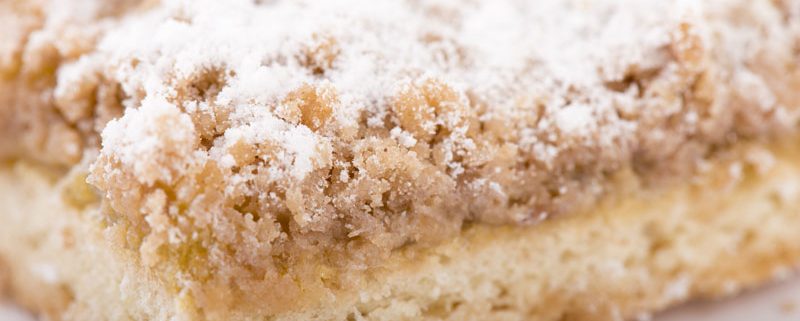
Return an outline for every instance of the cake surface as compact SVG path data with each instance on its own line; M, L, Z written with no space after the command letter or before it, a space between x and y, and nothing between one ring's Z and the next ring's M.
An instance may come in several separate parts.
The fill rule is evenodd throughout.
M63 267L110 261L104 286L125 281L131 287L108 289L73 272L58 303L29 295L37 275L17 277L21 268L10 261L11 291L29 305L56 318L77 319L307 319L431 317L458 318L459 312L500 318L493 300L507 296L508 317L590 318L593 303L602 316L630 317L686 298L662 296L668 284L686 282L684 295L720 294L724 281L751 285L797 263L797 241L784 233L799 226L792 191L776 202L771 194L792 180L777 182L777 172L793 177L800 88L800 1L397 1L70 1L8 1L0 3L0 18L7 32L0 36L0 159L7 160L3 181L9 191L2 216L30 211L48 222L58 215L78 216L63 221L83 233ZM545 263L592 230L599 250L566 255L563 269L573 271L594 266L590 261L636 255L653 240L636 240L618 253L597 254L628 232L624 227L603 225L630 222L632 231L668 223L671 215L694 227L706 214L743 222L709 226L722 240L693 250L678 246L663 261L706 252L708 258L731 259L725 252L743 232L755 241L718 281L708 277L715 265L694 258L668 272L660 270L655 254L630 264L644 279L623 278L620 287L583 276L583 289L554 299L565 307L555 312L539 311L549 292L519 291L514 282L535 287L566 286L565 281L548 281L548 268L538 276L519 276L540 252ZM497 286L455 284L433 278L440 273L463 273ZM702 181L727 173L733 187L718 196L697 186L720 188ZM694 238L703 233L674 226L664 238ZM754 232L762 215L779 225L769 232ZM446 263L429 263L449 251L464 251ZM15 182L44 181L27 186L28 195L14 190ZM0 250L4 262L21 254L8 247ZM550 248L543 245L562 231L567 237ZM483 271L463 272L470 263L488 267ZM24 228L3 243L27 237ZM109 301L89 303L103 292ZM702 199L683 194L694 187ZM566 275L603 275L595 270ZM418 279L419 288L401 285ZM593 294L609 296L590 303Z

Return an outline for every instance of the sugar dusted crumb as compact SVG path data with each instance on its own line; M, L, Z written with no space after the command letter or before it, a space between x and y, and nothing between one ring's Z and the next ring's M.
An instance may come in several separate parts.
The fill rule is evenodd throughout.
M113 158L114 162L119 165L121 171L131 172L140 184L151 186L157 181L162 181L169 184L175 181L185 170L199 142L190 117L182 112L174 105L162 99L154 98L148 98L143 101L141 107L136 109L129 109L124 117L112 121L107 124L102 136L103 146L101 157Z
M592 131L590 127L592 124L593 118L591 114L591 107L584 105L568 105L557 111L555 117L556 124L560 131L561 131L567 135L575 134L576 135L588 134Z
M767 138L793 130L799 98L793 85L799 81L794 44L798 38L797 13L780 1L664 1L417 1L377 2L358 0L308 3L304 1L124 1L116 7L101 1L73 0L86 7L49 9L47 0L6 11L21 12L0 46L0 156L29 158L63 168L91 162L90 183L103 194L109 222L124 226L126 245L167 279L175 279L199 301L214 299L212 284L234 284L243 291L265 291L259 284L270 283L273 290L300 291L296 281L316 278L300 264L342 271L374 267L393 250L409 244L430 245L457 234L463 223L531 224L602 196L611 174L622 168L634 168L642 178L684 177L699 167L704 158L740 139ZM767 165L766 156L754 155L752 161Z
M394 127L390 132L391 137L398 141L401 145L407 148L411 148L416 145L417 141L410 133L404 131L399 127Z

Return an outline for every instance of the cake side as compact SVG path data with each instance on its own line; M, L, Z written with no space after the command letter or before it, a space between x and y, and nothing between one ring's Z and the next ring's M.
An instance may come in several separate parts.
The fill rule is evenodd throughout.
M165 320L181 315L173 293L168 289L151 273L144 270L131 255L113 247L113 240L104 231L104 223L96 204L91 204L94 194L87 195L84 182L74 176L56 173L39 165L23 162L3 164L0 173L0 219L3 223L0 235L0 274L4 273L5 289L13 300L47 320Z
M784 278L796 271L800 260L799 238L795 231L800 224L800 212L797 158L799 154L792 143L782 146L770 168L754 167L736 161L716 163L712 169L693 183L653 193L640 193L630 176L617 179L631 190L579 215L561 217L532 228L476 226L451 243L421 254L413 252L395 256L388 277L376 282L354 300L356 309L334 316L373 320L626 320L645 317L656 311L690 299L727 296L770 280ZM336 308L339 302L319 310L287 316L285 320L303 320Z
M717 160L691 182L656 190L641 190L641 181L629 171L614 178L620 193L583 212L562 216L528 227L474 225L465 229L459 237L434 247L411 246L395 252L378 271L351 274L359 286L351 288L307 288L299 302L276 314L273 308L255 309L233 293L222 292L219 298L225 307L199 306L190 293L163 282L136 261L137 257L114 244L119 234L106 231L104 219L97 206L79 202L82 188L72 180L54 180L52 175L38 167L19 162L0 170L0 201L5 205L0 215L0 259L7 264L12 297L24 305L55 320L344 320L564 320L617 320L641 316L692 298L728 295L788 274L800 264L800 236L796 232L800 224L800 156L794 140L767 148L759 144L742 144L726 159ZM275 304L268 296L260 296L265 304Z

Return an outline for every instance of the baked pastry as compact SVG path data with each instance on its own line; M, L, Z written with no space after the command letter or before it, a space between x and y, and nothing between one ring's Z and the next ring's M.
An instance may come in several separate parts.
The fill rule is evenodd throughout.
M640 317L691 298L726 295L789 273L800 261L800 153L797 129L800 100L800 2L791 0L661 1L168 1L41 1L0 2L0 157L6 161L0 170L0 259L7 292L20 303L54 320L618 320Z

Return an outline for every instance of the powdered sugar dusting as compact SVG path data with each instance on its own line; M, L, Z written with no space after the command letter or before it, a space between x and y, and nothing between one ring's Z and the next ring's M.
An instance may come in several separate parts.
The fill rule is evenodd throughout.
M162 99L153 98L143 100L141 108L135 109L129 109L125 117L109 122L103 134L104 147L103 154L114 157L125 167L129 168L139 181L145 184L152 184L157 180L171 181L184 170L188 157L193 154L197 142L194 127L189 116L181 113L178 108Z
M572 106L567 106L557 112L555 118L556 123L560 130L567 133L586 133L590 132L590 128L587 127L592 125L593 118L590 107L585 105L570 105Z

